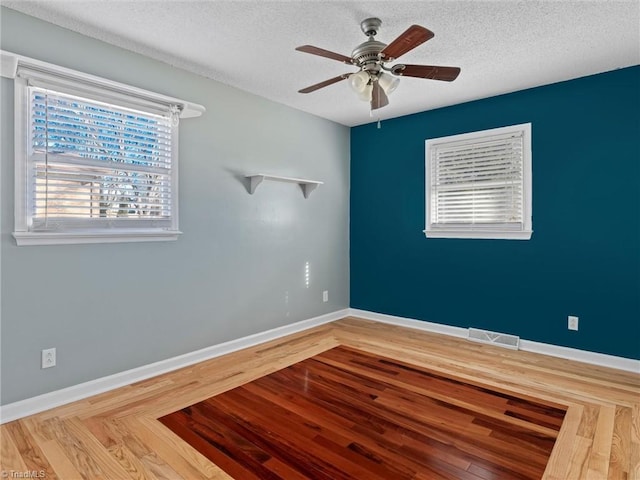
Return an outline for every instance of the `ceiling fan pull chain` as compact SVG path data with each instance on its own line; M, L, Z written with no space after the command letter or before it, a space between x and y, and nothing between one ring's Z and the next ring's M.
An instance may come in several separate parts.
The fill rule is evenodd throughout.
M380 118L378 118L377 125L377 129L381 129L381 122Z

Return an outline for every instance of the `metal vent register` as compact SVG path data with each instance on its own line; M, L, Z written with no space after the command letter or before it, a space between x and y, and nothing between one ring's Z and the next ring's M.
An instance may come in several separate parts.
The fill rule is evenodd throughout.
M473 341L500 346L515 350L519 350L519 337L514 335L488 331L473 328L469 328L468 333L468 339Z

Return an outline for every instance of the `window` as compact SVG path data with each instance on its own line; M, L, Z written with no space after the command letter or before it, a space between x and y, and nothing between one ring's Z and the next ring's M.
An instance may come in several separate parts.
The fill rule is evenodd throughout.
M178 150L177 146L179 117L184 115L186 107L190 116L203 111L202 107L29 59L19 57L15 72L16 172L15 237L18 245L175 240L180 233L178 226Z
M426 226L425 233L428 238L477 238L500 239L530 239L532 232L531 211L531 123L434 139L426 140Z

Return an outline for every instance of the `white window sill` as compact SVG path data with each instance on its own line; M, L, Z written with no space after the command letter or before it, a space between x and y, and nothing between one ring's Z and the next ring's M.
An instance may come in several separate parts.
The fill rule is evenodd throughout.
M12 232L18 246L54 245L71 244L119 243L132 242L175 241L182 232L178 231L146 230L140 230L124 231L120 230L116 232L94 231L88 231L66 232L62 233L54 232Z
M492 231L470 230L463 231L449 230L424 230L425 236L428 238L440 238L463 239L467 238L484 239L496 239L519 240L529 240L532 235L532 231Z

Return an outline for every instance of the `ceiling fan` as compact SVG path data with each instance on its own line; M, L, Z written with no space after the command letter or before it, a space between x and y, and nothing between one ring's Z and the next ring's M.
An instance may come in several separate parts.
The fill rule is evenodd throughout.
M370 102L371 110L379 109L389 104L388 96L397 86L399 82L399 77L404 76L446 81L454 81L460 73L459 67L399 64L391 66L386 65L435 36L434 33L420 25L412 25L388 45L378 41L374 38L382 24L380 18L367 18L360 23L361 29L368 39L353 50L350 57L310 45L299 46L295 50L336 60L359 68L358 72L344 74L307 87L298 91L304 95L346 79L350 79L350 84L361 100Z

